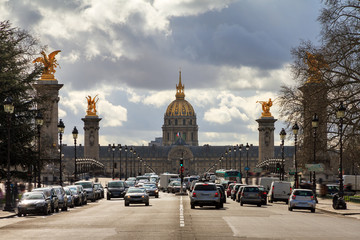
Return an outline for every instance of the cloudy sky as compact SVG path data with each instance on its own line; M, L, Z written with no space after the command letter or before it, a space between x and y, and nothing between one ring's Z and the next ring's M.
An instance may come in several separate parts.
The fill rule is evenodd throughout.
M162 136L163 117L167 107L175 98L180 68L182 73L182 81L185 86L185 99L191 103L197 115L199 130L199 144L222 145L246 143L258 145L258 133L256 120L261 116L261 106L256 100L276 99L281 85L285 83L291 84L293 80L289 70L289 64L293 61L290 52L291 48L298 46L301 40L310 40L316 43L319 39L320 25L316 20L322 5L320 0L101 0L0 0L0 20L10 20L13 25L27 30L49 48L47 53L59 49L63 51L56 56L61 69L57 68L55 76L64 86L60 91L59 116L66 123L64 143L73 144L71 133L74 126L78 128L80 135L78 142L83 144L83 123L81 119L86 115L87 101L85 97L99 95L98 113L102 120L100 124L100 144L147 145L150 141ZM280 119L276 122L275 141L279 142L279 133L284 124ZM278 108L275 101L270 113L278 119Z

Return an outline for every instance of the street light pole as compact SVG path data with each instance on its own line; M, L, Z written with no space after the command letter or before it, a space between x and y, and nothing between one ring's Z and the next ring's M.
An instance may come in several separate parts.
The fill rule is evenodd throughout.
M343 134L343 119L345 115L345 110L347 109L343 106L343 102L341 102L337 112L337 118L340 120L339 125L340 143L340 150L339 169L339 196L342 198L344 195L343 176L343 171L342 167L343 163L343 144L342 140Z
M297 163L297 158L296 154L297 146L297 136L299 129L299 128L297 124L296 122L292 128L294 136L294 156L295 172L295 188L298 188L299 186L298 178Z
M128 158L127 154L128 148L126 144L125 147L125 152L126 156L125 165L125 180L127 180L128 172L128 163L127 158Z
M226 163L225 164L225 168L228 169L228 152L226 149L225 153Z
M37 127L38 139L38 158L37 169L38 179L38 183L37 187L41 188L41 127L43 124L43 118L41 112L38 112L37 116L35 118L36 123Z
M134 148L133 153L133 169L134 177L136 177L136 171L135 164L136 160L135 162L136 156L136 151Z
M130 174L131 178L133 176L132 169L132 165L133 153L133 149L131 146L130 151Z
M248 143L246 145L246 151L247 155L246 153L247 159L246 174L246 184L248 184L248 175L249 171L248 156L249 149L250 147Z
M228 151L229 155L229 169L232 169L232 159L231 161L232 150L230 146Z
M114 143L113 142L112 149L113 156L112 161L112 178L114 181L115 175L115 165L114 167L115 163L114 160L115 148L116 148Z
M121 164L121 160L122 148L121 144L118 144L119 152L120 156L119 169L119 180L121 180L122 169Z
M286 132L285 131L283 127L280 133L281 144L281 148L282 160L281 165L280 180L283 181L284 181L284 141L286 136Z
M234 169L236 169L236 152L238 147L238 143L237 145L233 147L234 155Z
M316 131L318 127L319 121L319 119L316 113L315 113L312 120L313 134L314 147L313 152L313 164L317 163L316 162L316 137L317 132ZM313 192L316 197L316 174L314 170L313 172L313 180L312 178L313 184Z
M239 149L240 160L239 163L240 180L240 183L242 183L242 176L243 178L242 171L242 164L241 160L242 156L242 150L243 144L240 144Z
M75 126L72 132L73 137L74 141L74 181L77 181L77 161L76 163L77 157L76 145L77 143L78 131L76 127L77 126Z
M11 124L11 118L14 111L14 107L13 102L11 97L7 97L4 102L4 110L7 114L7 120L8 124L7 128L8 132L8 139L7 144L8 142L7 151L7 171L6 178L7 176L6 187L6 204L4 208L4 211L13 211L13 208L11 204L11 188L10 190L11 184L11 175L10 170L11 162L10 157L11 139L10 141L11 136L10 132Z
M64 132L65 125L64 124L61 118L58 125L58 129L60 144L59 148L60 150L60 155L59 153L60 163L60 175L59 180L61 187L63 183L62 178L62 135Z

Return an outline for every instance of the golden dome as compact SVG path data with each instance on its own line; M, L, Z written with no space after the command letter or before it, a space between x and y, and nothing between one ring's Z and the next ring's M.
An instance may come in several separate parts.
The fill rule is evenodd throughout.
M176 101L175 99L172 103L171 102L167 108L165 115L168 116L195 116L195 114L194 110L192 106L189 102L185 100L184 87L181 82L181 70L179 73L179 83L176 87L177 91L175 97L176 95Z

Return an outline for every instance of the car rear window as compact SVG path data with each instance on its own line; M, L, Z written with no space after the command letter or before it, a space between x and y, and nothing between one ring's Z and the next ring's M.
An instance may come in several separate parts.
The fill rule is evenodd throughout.
M311 196L314 194L310 191L296 191L295 190L294 195L299 196Z
M195 190L210 191L212 191L217 190L215 185L201 184L195 186Z
M245 187L243 191L246 192L259 192L259 188L255 187Z

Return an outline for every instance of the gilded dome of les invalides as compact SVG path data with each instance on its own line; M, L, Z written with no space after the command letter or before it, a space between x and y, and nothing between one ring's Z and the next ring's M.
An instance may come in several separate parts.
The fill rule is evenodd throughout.
M175 97L176 95L176 100L175 100L169 104L166 111L165 116L195 116L195 114L194 110L192 106L189 102L185 100L184 87L181 82L181 71L179 74L179 83L176 87L177 91Z

